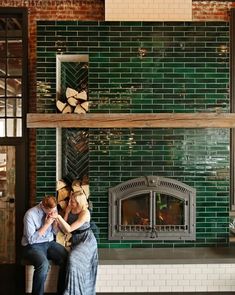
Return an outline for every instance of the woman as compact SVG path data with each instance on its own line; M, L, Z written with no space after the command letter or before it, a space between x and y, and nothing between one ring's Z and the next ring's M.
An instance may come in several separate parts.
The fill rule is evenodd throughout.
M86 196L80 192L74 192L71 196L63 219L59 214L57 220L65 232L72 234L71 247L71 251L69 255L66 276L66 286L64 295L95 295L95 289L97 270L98 263L97 244L96 239L90 227L90 213L88 209L88 204Z

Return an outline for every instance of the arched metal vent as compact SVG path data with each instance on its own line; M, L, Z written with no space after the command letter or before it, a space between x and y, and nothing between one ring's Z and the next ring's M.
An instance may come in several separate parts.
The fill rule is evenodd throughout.
M146 185L146 182L141 180L136 179L138 180L134 181L133 181L121 184L119 188L117 188L121 191L127 191L127 190L139 187L144 187L142 186Z
M195 240L195 215L196 207L195 203L196 193L195 189L183 183L173 179L154 176L149 176L129 180L109 189L109 239L114 240L124 239L133 240Z

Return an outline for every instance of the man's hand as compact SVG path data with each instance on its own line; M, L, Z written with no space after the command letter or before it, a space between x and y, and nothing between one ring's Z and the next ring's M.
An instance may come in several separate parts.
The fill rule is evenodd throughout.
M57 219L58 215L57 209L56 211L54 211L50 213L49 214L51 218Z
M50 225L56 220L58 216L58 212L56 211L55 211L48 213L46 216L45 220L45 224Z
M45 225L51 225L54 221L55 219L48 214L49 215L46 215L45 221Z

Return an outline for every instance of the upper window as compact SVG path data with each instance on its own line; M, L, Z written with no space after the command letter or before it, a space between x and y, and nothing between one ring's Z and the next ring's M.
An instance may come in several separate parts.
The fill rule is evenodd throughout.
M22 91L23 71L24 48L23 43L23 17L18 15L14 16L7 16L5 17L0 16L0 137L22 137L23 119L23 101L25 98Z

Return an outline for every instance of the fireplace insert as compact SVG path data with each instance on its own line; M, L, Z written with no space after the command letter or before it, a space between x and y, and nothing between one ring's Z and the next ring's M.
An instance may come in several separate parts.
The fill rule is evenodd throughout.
M109 189L109 239L114 240L195 240L195 233L196 229L195 218L196 204L195 206L196 193L195 189L183 183L173 179L155 176L147 176L129 180Z

